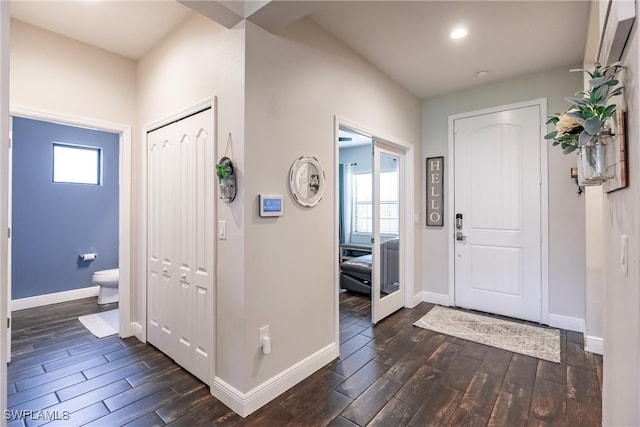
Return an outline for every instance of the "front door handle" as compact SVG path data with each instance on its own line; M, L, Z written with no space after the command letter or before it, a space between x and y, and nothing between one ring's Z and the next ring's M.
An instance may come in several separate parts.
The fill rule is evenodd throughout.
M464 235L461 231L457 231L455 235L457 241L465 241L467 237L468 236Z

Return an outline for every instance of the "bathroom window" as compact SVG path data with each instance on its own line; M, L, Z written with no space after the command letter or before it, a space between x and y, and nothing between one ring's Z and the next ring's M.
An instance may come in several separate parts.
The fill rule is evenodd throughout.
M99 185L101 184L101 148L74 145L55 143L53 145L53 181L60 183L73 183Z

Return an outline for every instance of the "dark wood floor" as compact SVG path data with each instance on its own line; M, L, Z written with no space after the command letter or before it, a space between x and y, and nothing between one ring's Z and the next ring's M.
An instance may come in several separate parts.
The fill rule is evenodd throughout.
M121 340L117 336L96 340L77 320L77 316L115 307L96 305L95 298L16 312L13 317L13 360L9 367L9 410L24 411L25 420L13 419L9 426L65 425L192 426L200 425L243 426L405 426L596 426L601 424L602 357L583 351L582 334L562 331L562 364L556 364L413 327L412 323L431 309L432 305L424 303L411 310L403 309L373 327L368 320L370 307L367 299L357 295L341 294L341 354L339 358L247 418L242 419L210 395L208 388L154 348L132 338ZM47 424L49 416L59 418Z

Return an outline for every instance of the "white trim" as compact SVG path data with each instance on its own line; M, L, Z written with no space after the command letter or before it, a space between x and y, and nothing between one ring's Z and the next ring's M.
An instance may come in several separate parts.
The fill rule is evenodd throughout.
M413 305L410 307L406 307L408 308L412 308L416 307L420 303L425 301L425 291L420 291L422 292L419 292L413 296Z
M146 343L146 337L143 337L142 325L138 322L131 322L130 327L131 330L134 336L135 336L141 341Z
M455 247L454 232L451 226L452 222L451 220L455 214L455 205L454 201L455 193L455 172L454 143L454 116L448 116L448 140L447 159L445 159L445 167L447 170L447 181L445 184L445 196L448 201L448 208L444 215L444 223L445 235L448 235L448 277L449 281L448 286L448 306L455 306Z
M400 239L404 242L401 250L406 254L414 254L414 248L415 225L414 220L414 186L415 152L416 146L409 143L340 116L337 114L334 118L334 143L338 151L338 131L340 126L344 126L369 136L373 139L379 140L393 147L399 148L404 151L405 169L404 191L406 196L405 199L405 208L403 220L406 238ZM404 264L405 268L405 279L406 285L404 307L414 307L414 266L415 260L413 256L406 256ZM338 222L336 213L334 221L334 233L336 244L338 241ZM338 154L334 163L334 168L338 169ZM339 280L336 284L336 296L339 292ZM338 205L334 204L334 211L338 212ZM339 315L340 314L336 313L336 322L338 323ZM337 203L338 199L336 197L333 203ZM336 340L339 343L339 334Z
M64 124L74 126L106 131L120 134L119 185L119 241L118 260L120 273L119 278L119 320L120 324L119 333L120 337L130 337L132 333L128 326L131 322L131 316L130 303L132 299L131 278L131 221L132 217L131 204L131 126L83 117L57 113L13 104L10 108L10 116L15 116Z
M220 378L216 377L211 390L211 394L241 416L246 417L304 379L323 367L339 356L337 343L332 343L264 382L246 393L241 392Z
M451 231L448 245L449 265L449 293L448 297L449 305L455 306L455 261L454 238L451 225L455 207L454 201L455 187L454 130L454 121L470 117L495 113L503 111L534 106L538 106L540 110L540 160L541 164L540 175L541 189L540 198L541 220L541 313L540 323L550 324L549 303L549 241L548 176L548 143L543 139L546 132L547 98L539 98L528 101L452 115L448 117L448 165L448 183L446 194L448 201L448 213L445 217L445 225L448 235Z
M541 252L541 323L548 324L549 320L549 239L549 191L548 150L549 144L544 138L547 132L547 127L546 123L547 117L547 98L542 98L537 100L540 110L540 125L541 147L540 155L541 167L540 173L541 191L540 195L541 233L542 233Z
M445 294L441 294L425 291L422 293L423 301L428 303L435 304L443 306L451 306L450 301L449 295Z
M585 328L585 323L584 319L572 317L556 314L550 313L548 325L552 327L573 331L578 332L584 332Z
M99 292L99 286L92 286L83 288L35 296L11 300L11 310L14 311L38 307L70 301L93 297L97 297Z
M604 354L604 339L601 337L588 336L588 335L584 337L584 347L585 351L602 355Z
M10 65L10 2L0 1L0 142L0 230L7 230L9 225L8 218L9 206L8 202L9 186L8 164L9 150L9 125L10 117L9 102L10 81L9 77ZM2 237L0 243L0 325L5 325L9 314L8 278L8 238ZM0 330L0 409L5 410L7 406L7 367L10 335L7 327L3 326ZM0 419L0 426L7 426L7 421L3 415Z
M339 176L339 134L340 120L337 114L334 118L334 196L334 240L333 244L334 264L334 285L335 289L334 296L334 311L333 315L334 321L334 341L339 354L340 332L339 311L340 289L340 267L339 269L340 258L337 254L340 254L339 229L339 213L340 199Z

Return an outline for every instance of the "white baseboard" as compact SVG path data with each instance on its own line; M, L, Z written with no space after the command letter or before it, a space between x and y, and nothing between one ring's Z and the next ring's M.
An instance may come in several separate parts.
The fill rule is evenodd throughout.
M549 313L549 326L573 331L578 332L584 332L585 328L585 323L584 319L577 318L555 314Z
M449 295L445 294L441 294L424 291L422 293L423 301L429 303L445 306L450 306Z
M411 308L413 308L417 306L419 304L424 301L424 297L423 296L424 292L419 292L413 296L413 304Z
M130 325L130 333L138 338L141 342L145 343L146 341L145 337L143 333L142 326L139 322L131 322Z
M13 299L11 302L11 310L14 311L37 307L69 301L86 298L98 296L99 290L99 286L92 286L89 287L66 291L18 299Z
M604 349L604 342L603 338L599 337L590 336L586 335L584 341L584 345L585 351L598 354L603 355Z
M246 393L241 392L221 379L216 377L211 388L211 394L241 416L245 417L258 409L338 357L339 353L337 344L332 343L280 373Z

